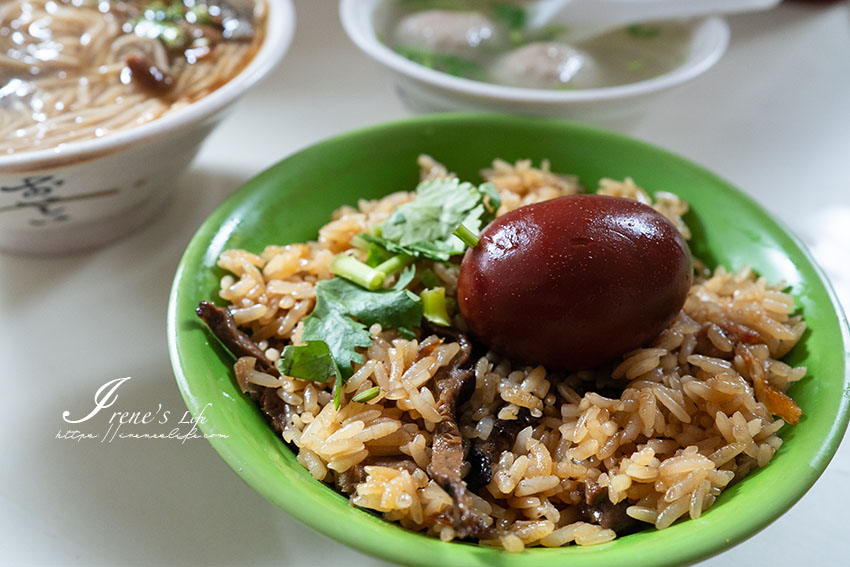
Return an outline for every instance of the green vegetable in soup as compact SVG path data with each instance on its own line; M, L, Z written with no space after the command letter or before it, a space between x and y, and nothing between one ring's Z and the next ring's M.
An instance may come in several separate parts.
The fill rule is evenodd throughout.
M160 21L148 19L140 19L135 22L133 29L134 33L139 36L159 40L167 47L173 49L179 49L185 47L188 43L188 39L185 31L175 24L168 21Z
M167 1L157 0L146 5L139 16L130 21L134 34L143 37L159 40L170 49L183 49L191 45L195 47L209 44L209 39L205 37L192 37L184 26L188 24L199 26L209 26L215 24L206 4L200 2L188 7L180 0L173 0Z
M431 69L458 77L512 87L556 90L601 88L643 81L670 72L680 65L691 44L691 30L688 24L670 22L634 25L617 29L583 41L571 42L568 26L557 25L528 29L527 3L516 0L466 0L454 2L439 0L397 0L387 2L385 24L376 31L382 42L409 60ZM575 49L583 54L583 59L560 57L557 47ZM532 55L521 50L530 46L542 47ZM643 62L639 65L632 64L637 59Z
M503 23L510 31L520 31L526 26L526 12L521 6L515 5L508 2L496 2L491 6L491 11L495 19Z
M661 34L661 29L656 26L642 25L636 24L627 27L627 32L631 37L641 39L649 39L657 37Z
M479 63L458 56L441 54L426 50L411 47L401 46L397 46L394 51L406 58L425 67L449 74L454 76L466 78L483 78L485 73L483 68Z
M409 9L416 11L431 9L453 10L458 11L474 10L481 7L482 0L400 0L399 3Z
M143 18L150 21L163 22L172 22L184 19L184 3L180 0L172 0L168 3L161 0L157 0L147 5L143 10Z
M186 12L185 18L187 22L202 25L208 25L212 23L212 18L206 5L200 4L192 7Z

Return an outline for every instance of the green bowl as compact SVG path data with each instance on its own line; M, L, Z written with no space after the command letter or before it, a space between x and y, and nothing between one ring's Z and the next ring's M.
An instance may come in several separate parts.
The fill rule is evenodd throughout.
M220 455L249 485L296 518L319 531L358 550L404 565L593 566L678 566L716 554L756 533L789 509L816 482L836 450L847 425L850 385L847 320L823 275L801 243L752 200L715 175L671 153L616 134L564 122L496 115L434 115L362 129L322 142L285 159L247 183L214 212L193 238L178 268L171 295L168 318L168 339L175 376L189 410L201 419L200 428ZM710 264L736 269L748 263L770 280L787 282L809 326L803 340L788 356L789 363L808 366L808 376L790 390L805 413L799 424L781 431L784 442L771 464L729 488L700 519L682 521L661 532L649 529L596 547L534 548L515 554L467 543L448 543L404 530L348 503L348 499L312 478L234 382L231 358L208 333L193 313L198 301L216 299L221 271L214 265L219 254L230 247L259 252L268 244L282 244L313 239L336 207L414 187L418 180L417 155L428 153L465 179L479 180L478 171L497 157L508 160L549 158L553 171L574 173L591 189L602 176L620 179L629 176L649 191L670 190L690 202L691 210L686 219L693 231L692 250Z

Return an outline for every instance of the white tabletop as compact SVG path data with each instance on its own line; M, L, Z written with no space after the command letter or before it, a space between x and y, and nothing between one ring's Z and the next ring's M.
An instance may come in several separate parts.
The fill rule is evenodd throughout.
M291 52L269 80L247 96L209 140L189 172L177 180L173 199L157 220L139 232L100 250L68 257L26 258L0 254L0 369L5 387L0 403L0 565L290 565L375 567L386 563L355 552L303 526L245 485L204 440L56 440L57 431L68 429L61 412L80 417L92 409L95 390L108 381L128 376L111 411L169 412L172 423L186 410L173 378L166 345L165 322L169 289L180 256L197 227L236 187L272 163L316 141L358 127L408 116L379 67L349 44L338 22L335 1L297 1L298 25ZM820 5L784 4L769 13L731 18L731 49L712 71L667 96L633 135L676 152L706 166L754 197L803 239L829 275L846 307L850 300L850 8L845 2ZM746 565L844 565L850 555L846 518L850 500L850 442L845 442L819 482L788 513L753 538L700 565L707 567ZM104 434L105 412L86 431Z

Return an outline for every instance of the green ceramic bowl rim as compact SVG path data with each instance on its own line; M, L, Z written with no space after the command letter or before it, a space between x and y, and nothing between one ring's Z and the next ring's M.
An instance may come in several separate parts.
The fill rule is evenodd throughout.
M195 234L179 264L170 295L167 332L170 356L177 383L188 409L197 417L208 403L192 394L192 381L181 357L182 338L179 323L187 315L182 312L181 297L193 285L191 269L205 257L212 238L242 200L263 186L264 179L286 163L312 152L320 152L351 143L368 134L450 123L483 123L508 126L533 122L583 135L627 142L685 166L713 183L720 190L743 202L778 227L792 243L820 280L836 314L843 348L843 398L839 403L833 424L817 450L813 450L806 471L783 484L782 497L766 502L762 509L748 514L740 523L719 526L714 522L700 530L700 539L677 539L677 526L702 520L690 520L653 533L651 541L620 549L610 548L615 543L586 547L573 546L559 549L532 548L520 554L511 554L492 548L466 543L449 543L406 531L353 507L346 511L351 523L341 522L336 512L331 513L316 506L315 490L333 491L315 480L287 477L291 484L272 486L265 483L264 473L253 470L244 446L228 438L211 437L207 439L223 459L249 485L302 522L345 544L369 554L406 565L462 564L518 566L551 564L556 561L576 567L595 565L679 565L700 560L724 550L755 534L780 516L804 495L822 473L838 448L850 418L850 331L846 317L828 280L800 240L750 198L711 172L661 148L617 134L574 123L497 114L459 113L419 117L380 124L356 130L319 142L288 157L245 184L225 201L204 223ZM227 432L227 426L208 422L198 424L206 435Z

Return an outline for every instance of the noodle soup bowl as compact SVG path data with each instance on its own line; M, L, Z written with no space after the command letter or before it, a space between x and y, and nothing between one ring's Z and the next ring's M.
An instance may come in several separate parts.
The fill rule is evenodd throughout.
M713 66L724 54L729 42L729 27L724 19L717 17L699 19L689 23L689 44L680 63L670 71L653 78L614 86L580 89L550 89L507 86L455 76L416 63L401 55L380 40L381 30L386 18L386 0L341 0L339 12L343 27L354 44L383 67L392 79L396 93L408 109L416 113L485 111L566 119L623 131L633 128L665 93L701 75Z
M234 77L211 93L181 109L172 110L147 123L101 137L71 142L51 148L0 155L0 249L22 253L51 254L84 250L108 243L141 227L155 215L168 199L174 186L174 180L191 162L206 137L224 117L235 101L273 70L288 49L294 30L294 10L290 0L266 0L265 30L262 44L248 64Z

